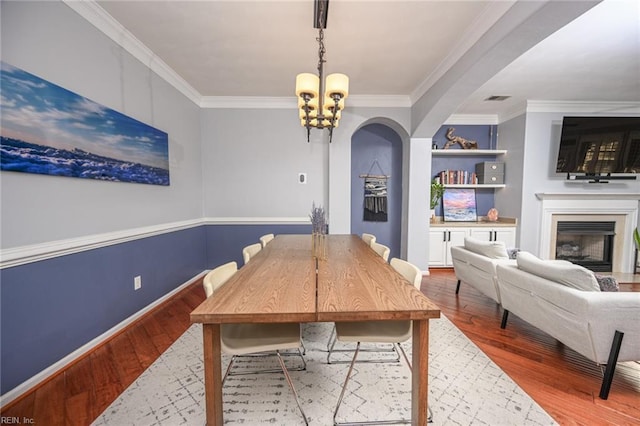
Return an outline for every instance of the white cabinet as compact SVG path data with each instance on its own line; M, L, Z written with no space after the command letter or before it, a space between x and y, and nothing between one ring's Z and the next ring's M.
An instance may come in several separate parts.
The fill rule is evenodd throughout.
M464 228L433 228L430 230L429 251L429 266L439 266L443 267L452 265L450 250L450 246L460 246L464 245L464 239L468 234L468 229Z
M515 247L516 233L515 228L511 227L504 227L486 228L470 228L470 236L474 238L480 239L486 241L499 241L504 242L507 248L511 248Z
M516 226L491 226L485 223L472 226L431 226L429 236L429 267L449 267L453 266L450 252L450 247L455 246L464 246L464 237L469 236L486 241L503 241L508 249L515 247L516 233Z

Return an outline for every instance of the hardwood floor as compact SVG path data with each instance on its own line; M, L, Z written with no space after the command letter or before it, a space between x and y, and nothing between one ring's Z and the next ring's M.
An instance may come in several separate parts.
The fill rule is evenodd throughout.
M463 282L458 296L455 295L456 279L452 270L431 270L431 275L423 279L422 291L441 308L442 313L447 317L559 423L563 425L640 425L640 364L634 362L618 363L608 400L601 400L598 396L602 378L600 368L590 361L514 315L510 315L506 330L500 328L502 310L494 301Z
M422 291L441 307L442 312L552 416L562 425L640 425L640 365L636 363L623 363L617 367L609 399L605 401L598 399L601 376L600 369L576 353L512 315L506 330L500 329L501 309L494 302L463 283L459 295L455 295L456 278L451 270L432 270L431 275L423 278ZM33 425L88 425L164 351L190 326L189 313L205 298L201 283L195 283L109 341L40 386L2 409L1 416L33 419Z
M78 425L88 425L94 420L190 326L189 314L206 298L200 281L191 285L120 333L49 380L24 396L2 409L0 416L32 419L35 426Z

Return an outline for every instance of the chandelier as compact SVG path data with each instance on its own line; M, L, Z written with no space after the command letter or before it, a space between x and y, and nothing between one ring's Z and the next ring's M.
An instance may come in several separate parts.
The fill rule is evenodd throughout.
M319 43L318 58L318 75L307 73L298 74L296 78L296 95L298 99L299 115L301 125L307 129L307 141L309 142L311 128L329 129L329 143L332 139L333 129L338 127L341 112L345 104L345 99L348 95L349 78L344 74L336 73L328 75L325 81L324 74L325 52L323 31L326 27L329 0L314 0L314 28L318 28L319 34L316 39Z

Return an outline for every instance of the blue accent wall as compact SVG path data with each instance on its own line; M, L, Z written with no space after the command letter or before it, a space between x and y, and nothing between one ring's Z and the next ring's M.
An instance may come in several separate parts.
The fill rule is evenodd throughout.
M197 275L222 263L234 260L242 265L242 247L258 241L263 234L310 233L310 225L297 225L215 225L201 226L18 266L3 269L0 273L0 345L1 393L6 393L120 323ZM134 291L133 280L139 274L142 279L142 289Z
M399 135L390 127L380 124L371 124L360 129L352 136L351 159L351 233L359 235L366 232L376 235L376 241L390 247L390 257L400 257L401 251L402 195L402 141ZM384 174L392 176L387 182L388 186L388 195L387 199L388 211L388 222L372 222L363 220L364 197L364 179L359 175L368 173L376 175ZM372 167L376 160L380 167L376 165Z
M497 135L496 126L486 125L443 125L433 137L433 143L441 150L447 141L445 135L448 128L452 127L456 130L452 134L471 140L475 140L478 144L478 149L496 149L496 145ZM475 156L453 157L433 157L432 164L432 178L436 176L443 170L466 170L470 172L474 172L476 163L487 161L501 161L498 156ZM477 212L478 216L486 216L488 210L494 207L495 202L494 197L494 189L481 189L476 189ZM443 216L441 201L436 208L436 216ZM454 150L461 149L460 145L455 145L448 149Z
M66 356L195 276L205 269L206 249L203 226L82 252L1 270L1 367L2 373L1 390L3 394ZM142 279L142 288L134 292L132 279L139 274Z
M311 224L305 224L296 225L274 224L233 225L207 225L206 230L207 252L207 269L235 260L240 268L243 264L242 249L251 244L258 243L261 236L267 234L311 234Z

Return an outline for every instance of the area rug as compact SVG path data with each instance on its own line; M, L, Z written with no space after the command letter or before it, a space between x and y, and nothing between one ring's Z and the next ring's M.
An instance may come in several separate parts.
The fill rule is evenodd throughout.
M433 411L433 425L552 425L556 422L472 342L446 318L430 320L429 365L429 405ZM205 425L202 336L202 325L194 324L95 420L94 425L136 425ZM356 364L338 419L351 421L384 420L410 418L411 373L404 361L400 363ZM230 376L223 387L223 411L226 424L261 425L295 425L304 424L292 394L282 374L266 374ZM306 350L307 370L290 372L310 425L332 425L334 410L349 364L326 364L326 343L332 328L330 323L313 323L302 326ZM239 368L272 362L277 369L277 361L273 358L242 362ZM293 366L300 361L295 357L286 357L288 365ZM412 345L408 342L402 345L410 356ZM223 372L230 359L223 355ZM352 353L339 353L346 361Z

